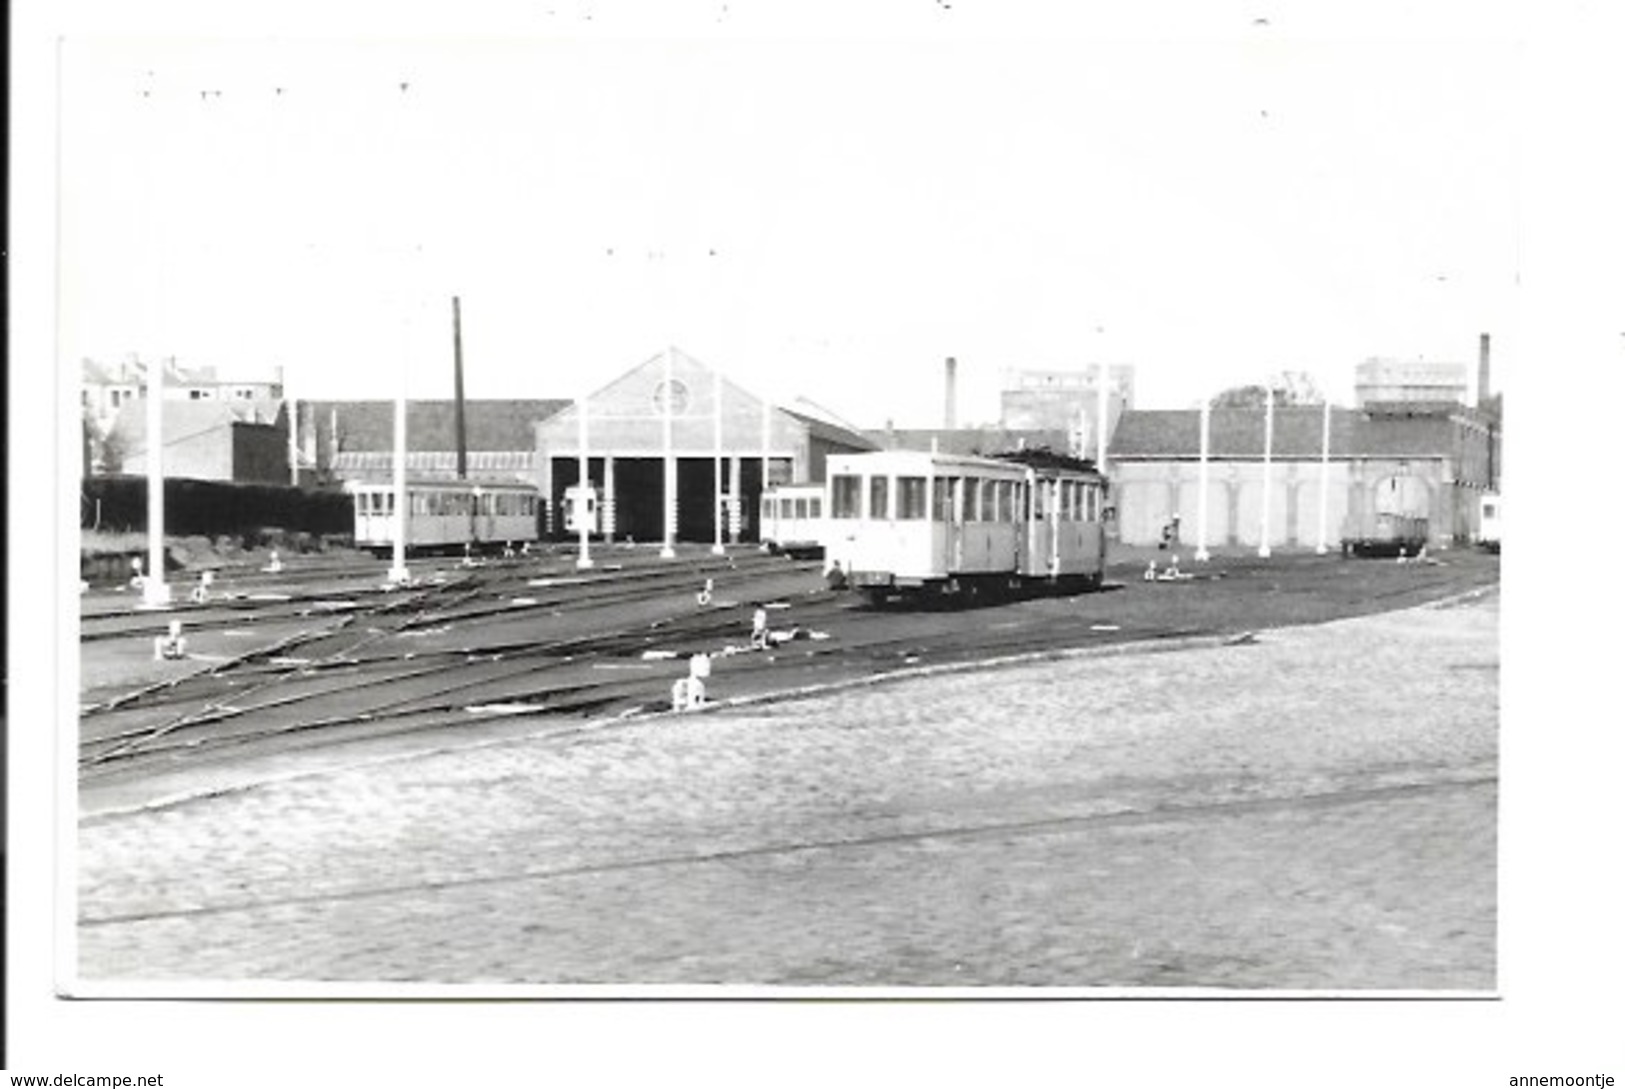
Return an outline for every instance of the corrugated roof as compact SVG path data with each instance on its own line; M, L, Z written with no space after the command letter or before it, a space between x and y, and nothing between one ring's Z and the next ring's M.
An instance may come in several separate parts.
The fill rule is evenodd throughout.
M1412 457L1449 455L1456 444L1450 413L1375 414L1353 409L1332 407L1329 450L1332 457ZM1200 454L1200 410L1134 410L1123 413L1109 446L1110 459L1198 458ZM1213 409L1210 414L1209 456L1215 458L1261 458L1263 454L1265 409ZM1274 458L1319 458L1322 450L1323 409L1319 406L1289 406L1275 409L1271 453Z
M1066 451L1071 440L1066 431L1049 429L1006 429L993 427L982 428L869 430L865 433L879 448L930 451L934 440L938 452L963 455L985 455L1024 448L1046 448L1057 451Z
M468 451L535 451L534 423L550 417L573 402L566 400L490 400L465 400L466 442ZM334 410L337 414L340 452L371 451L393 452L395 402L391 400L371 401L308 401L324 439ZM456 451L455 400L415 401L407 403L407 438L410 451Z
M473 480L529 481L533 479L534 451L471 451L467 458L467 476ZM336 475L345 479L378 482L388 481L393 475L393 452L351 451L339 453L333 467ZM414 479L456 479L456 451L409 451L406 460L407 474Z
M879 448L873 440L864 434L818 418L786 408L777 409L803 423L811 437L846 446L858 451L871 451Z

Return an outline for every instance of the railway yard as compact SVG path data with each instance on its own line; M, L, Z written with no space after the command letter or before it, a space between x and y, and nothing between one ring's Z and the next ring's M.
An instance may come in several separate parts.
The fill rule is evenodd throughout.
M1459 550L1411 564L1296 553L1218 556L1177 582L1140 578L1155 550L1117 554L1103 591L953 606L871 606L826 584L820 565L738 547L719 557L700 546L663 561L649 547L599 547L585 571L566 548L502 560L413 559L411 586L382 588L383 563L349 556L292 557L282 571L219 569L206 599L145 612L130 589L93 588L80 599L78 969L85 984L159 980L210 988L239 981L525 984L673 984L1480 989L1494 986L1497 556ZM704 709L674 714L671 694L697 654L710 656ZM179 657L154 660L173 619L186 643ZM752 647L753 624L766 614L766 647Z

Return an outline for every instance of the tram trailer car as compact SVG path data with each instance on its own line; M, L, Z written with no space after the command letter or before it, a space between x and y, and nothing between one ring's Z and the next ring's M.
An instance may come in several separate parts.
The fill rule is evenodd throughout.
M825 486L818 484L776 485L761 496L761 541L770 551L798 558L810 558L824 555L827 521L824 515Z
M1034 452L990 458L908 451L885 451L828 458L826 554L831 571L838 568L848 584L878 603L896 597L943 595L975 596L1043 588L1078 590L1100 587L1106 566L1106 479L1087 461Z
M1478 539L1477 543L1481 549L1494 553L1500 553L1502 536L1502 512L1503 500L1501 494L1491 493L1480 497L1480 517Z
M419 553L460 551L466 546L477 551L538 542L543 509L540 495L534 487L521 483L454 481L408 481L406 488L406 550ZM395 490L393 484L350 482L345 488L353 497L355 516L354 546L382 556L393 549L395 537Z
M1359 556L1392 557L1402 555L1416 555L1427 543L1429 535L1429 521L1426 517L1396 512L1377 512L1368 519L1359 519L1357 524L1348 525L1340 545L1343 556Z

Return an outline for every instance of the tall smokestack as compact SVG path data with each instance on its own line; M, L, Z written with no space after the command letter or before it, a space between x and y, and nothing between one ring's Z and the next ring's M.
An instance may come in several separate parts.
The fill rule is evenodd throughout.
M1477 407L1482 408L1490 395L1490 335L1482 332L1479 337L1479 354L1477 400Z
M455 433L457 458L456 462L457 476L459 480L466 479L467 457L464 405L463 366L460 330L460 298L453 296L455 388Z
M944 428L951 430L956 428L956 361L954 357L948 357L945 362L945 405Z

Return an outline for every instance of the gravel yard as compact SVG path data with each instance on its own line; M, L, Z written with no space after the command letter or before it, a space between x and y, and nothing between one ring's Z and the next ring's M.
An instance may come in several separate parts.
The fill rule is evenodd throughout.
M80 965L84 981L185 980L204 992L240 980L549 984L599 984L1483 989L1494 988L1498 602L1493 590L1455 608L1425 607L1314 626L1269 630L1238 646L1087 656L886 683L793 702L626 723L566 739L524 739L309 775L159 809L86 821L80 832Z

